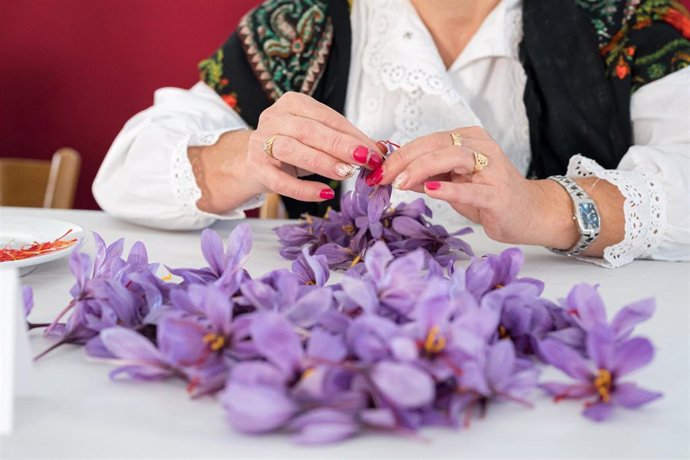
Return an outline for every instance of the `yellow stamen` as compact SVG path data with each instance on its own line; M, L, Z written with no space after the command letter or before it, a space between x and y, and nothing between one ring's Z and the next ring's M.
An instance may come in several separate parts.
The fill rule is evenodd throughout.
M324 219L328 219L329 217L330 212L332 211L332 207L330 206L328 206L324 214Z
M433 326L429 331L427 336L425 340L424 347L425 351L431 354L438 353L444 349L446 344L446 339L440 335L440 326Z
M353 260L350 267L351 268L353 267L362 260L362 258L361 254L358 254Z
M306 368L302 373L302 379L306 379L313 375L314 371L314 368Z
M317 283L313 280L310 280L305 283L307 285L314 285Z
M495 289L499 289L504 287L504 285L499 283L499 285L498 283L495 287Z
M503 325L499 325L498 330L500 340L501 339L505 339L510 338L510 336L507 331L505 327Z
M612 377L609 371L605 369L599 369L598 374L594 379L593 383L603 402L609 403L611 398L610 392L612 384Z
M225 338L221 335L216 334L212 332L208 332L203 338L203 342L209 344L210 349L213 351L217 351L223 348L225 344Z
M170 273L166 275L162 277L161 276L161 280L166 281L170 281L172 278L172 273L171 275Z
M342 226L342 230L348 235L350 235L350 236L355 234L355 227L351 224L347 224L349 225Z

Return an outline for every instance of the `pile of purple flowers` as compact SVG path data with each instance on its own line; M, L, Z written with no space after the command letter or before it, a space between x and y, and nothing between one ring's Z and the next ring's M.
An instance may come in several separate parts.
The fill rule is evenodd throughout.
M287 432L303 443L335 442L369 431L410 434L425 426L459 427L484 414L492 404L511 403L531 407L530 397L538 387L559 399L584 399L584 415L597 421L608 418L615 406L634 408L662 396L621 379L653 360L653 347L648 339L632 336L636 325L652 316L655 304L650 298L624 307L610 322L595 286L577 284L559 305L542 297L543 282L519 276L524 254L516 248L472 260L466 268L428 264L427 255L421 248L396 257L396 251L380 240L369 247L360 268L346 271L341 282L329 285L329 258L303 248L289 270L280 268L254 279L243 267L252 245L249 225L239 224L225 243L211 229L202 232L201 249L208 266L200 269L167 269L182 281L165 281L155 276L156 265L150 264L143 244L136 243L125 260L121 239L108 247L96 234L97 253L95 259L75 251L70 258L70 267L76 278L66 323L55 322L46 330L62 343L85 344L88 355L104 358L118 366L110 373L113 379L157 380L183 379L192 397L216 394L232 427L244 433ZM553 365L573 379L570 383L538 382L543 365Z
M450 233L443 226L429 223L432 213L421 197L409 203L402 203L396 207L391 206L391 185L369 187L366 182L368 170L362 169L357 179L354 191L349 191L341 198L341 211L330 210L324 217L306 215L301 223L283 225L275 229L282 247L279 254L290 260L294 260L300 256L304 247L312 254L325 256L329 267L336 269L345 269L353 267L363 260L368 250L378 241L383 241L396 258L419 249L423 250L429 260L445 266L464 256L474 255L470 246L459 237L473 231L469 227Z

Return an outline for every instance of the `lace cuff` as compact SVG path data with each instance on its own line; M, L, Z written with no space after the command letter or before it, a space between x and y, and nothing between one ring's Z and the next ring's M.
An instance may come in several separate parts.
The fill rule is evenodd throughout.
M171 166L171 185L176 199L185 213L196 216L210 217L223 220L235 219L244 217L244 210L257 208L263 204L264 198L263 194L255 196L235 209L222 214L213 214L199 210L196 204L201 197L202 193L196 181L193 169L187 153L188 147L193 146L205 146L215 144L221 135L232 130L223 129L208 132L194 133L184 138L174 151Z
M570 160L567 175L573 177L596 177L607 181L617 187L624 197L625 235L623 240L619 243L605 248L603 258L581 257L576 258L610 268L617 268L639 258L646 258L661 242L666 220L666 201L661 182L648 173L639 171L609 170L605 169L594 161L581 155L575 155Z

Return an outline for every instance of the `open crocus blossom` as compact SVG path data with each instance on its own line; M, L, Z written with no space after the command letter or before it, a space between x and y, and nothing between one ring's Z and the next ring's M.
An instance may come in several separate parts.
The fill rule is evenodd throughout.
M598 324L589 331L586 344L588 353L592 360L592 364L583 359L580 354L562 342L552 339L545 340L540 346L541 352L548 362L577 381L571 384L555 383L545 383L541 386L558 400L563 399L579 399L590 398L585 404L584 415L592 420L601 421L609 417L615 405L630 408L636 408L661 397L661 393L645 390L630 382L620 382L621 378L651 362L654 352L651 342L647 338L636 337L617 343L613 331L605 326Z
M156 264L150 264L143 244L136 243L125 260L122 239L108 246L96 235L96 258L75 251L70 258L70 267L76 279L69 306L48 329L63 343L85 344L88 354L117 366L110 376L148 382L176 379L186 382L190 397L217 397L232 428L250 434L275 432L290 433L300 443L333 443L370 431L409 435L426 426L460 427L495 404L512 403L528 409L543 367L551 364L574 379L574 383L545 383L540 385L558 399L586 398L585 415L598 421L607 418L615 404L633 409L661 396L623 380L631 372L651 361L654 351L649 340L634 336L634 326L653 314L654 301L646 300L626 306L608 322L603 301L593 286L577 284L560 305L543 297L543 282L519 276L525 258L518 248L472 259L466 267L455 263L458 256L472 252L458 236L426 221L431 213L421 200L389 207L390 189L368 187L361 178L354 192L344 195L342 210L320 218L307 216L305 222L276 229L285 255L295 260L290 270L277 269L254 278L243 268L252 244L249 225L237 225L224 243L212 229L201 233L201 251L208 266L201 268L168 268L183 280L177 283L155 277ZM329 270L335 267L346 269L334 284ZM25 305L29 314L32 296L25 290Z

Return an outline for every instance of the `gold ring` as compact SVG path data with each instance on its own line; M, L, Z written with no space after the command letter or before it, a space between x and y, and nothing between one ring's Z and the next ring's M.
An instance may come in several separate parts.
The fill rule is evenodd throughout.
M463 140L462 136L461 136L458 134L454 133L450 133L452 140L454 146L462 146Z
M482 153L477 151L473 151L474 159L474 172L476 173L482 170L487 166L488 166L489 162L488 158L483 154Z
M270 157L275 159L275 158L272 151L273 143L277 136L272 136L265 141L263 147L264 152Z

